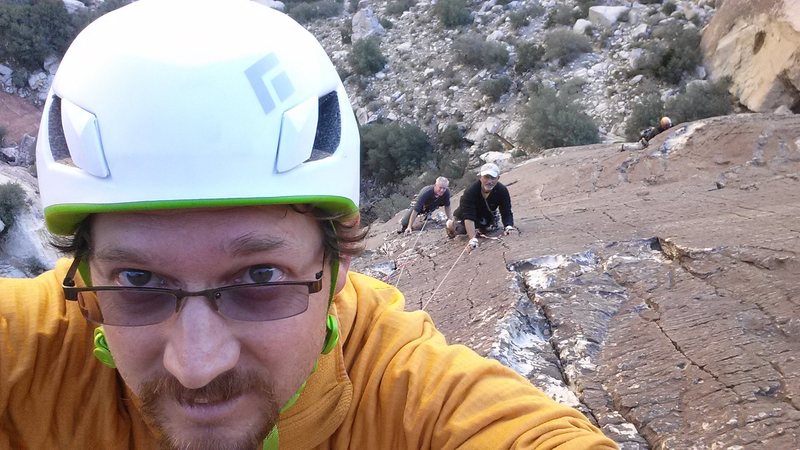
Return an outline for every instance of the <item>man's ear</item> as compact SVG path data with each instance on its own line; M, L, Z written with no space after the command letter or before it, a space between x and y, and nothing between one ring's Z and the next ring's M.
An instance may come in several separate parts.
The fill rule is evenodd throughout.
M339 267L337 278L336 291L337 295L343 288L346 282L347 273L351 262L351 256L340 256Z

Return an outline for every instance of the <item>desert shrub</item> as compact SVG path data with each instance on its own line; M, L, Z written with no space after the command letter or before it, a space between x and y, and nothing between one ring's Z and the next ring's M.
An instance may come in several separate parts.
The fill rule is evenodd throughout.
M63 2L59 0L46 0L30 1L0 2L0 60L32 70L41 69L45 58L52 54L61 56L71 41L80 29L75 21L67 12Z
M379 22L384 29L388 30L392 29L394 25L392 21L387 18L383 17L379 18Z
M584 18L588 17L590 7L594 6L598 4L598 0L578 0L577 2L578 14L578 18Z
M362 75L372 75L382 70L386 64L387 60L380 50L379 41L377 38L372 37L364 39L361 39L353 43L349 57L349 61L355 73Z
M342 4L332 0L320 0L311 2L303 2L291 3L287 5L288 15L300 23L307 23L311 21L323 18L335 17L341 13L342 9Z
M393 193L388 196L382 198L373 205L370 212L374 219L382 221L386 221L392 218L396 213L409 207L411 199L403 194L397 193Z
M498 137L494 135L490 135L486 140L485 149L488 152L504 152L505 148L504 146Z
M343 44L350 44L352 41L352 21L348 19L343 21L338 27L341 36L341 40Z
M485 80L481 83L480 88L481 93L491 98L493 101L497 101L503 94L507 92L511 85L511 81L509 77L505 76L501 76L501 77Z
M563 82L563 83L559 90L559 95L565 95L571 97L573 97L580 93L581 93L583 86L587 84L587 80L581 77L572 77Z
M661 10L664 14L668 16L675 12L677 8L677 6L674 2L670 1L666 1L662 6Z
M656 126L659 120L664 114L664 104L658 94L651 94L643 97L634 103L631 109L631 114L625 124L625 139L630 142L639 140L641 131L651 126Z
M487 41L480 35L474 33L470 33L458 37L453 43L453 48L456 60L464 64L479 68L483 68L503 66L508 62L509 54L504 44L497 42Z
M508 16L510 23L514 29L518 29L528 25L530 23L530 19L541 16L545 10L540 4L535 4L515 11L510 12Z
M546 18L544 24L545 28L550 28L556 26L572 26L576 19L576 12L571 6L564 4L559 4L553 9L551 9Z
M518 11L513 11L508 14L508 18L511 25L513 29L518 29L528 25L530 23L530 19L526 11L523 9Z
M18 211L22 209L25 204L26 196L24 189L17 183L10 182L0 185L0 220L6 225L3 234L8 231L15 221L15 216Z
M536 68L540 64L545 53L544 47L538 44L531 42L521 42L516 44L515 48L516 56L516 62L514 68L517 73L521 74Z
M438 139L442 148L447 149L452 149L459 148L463 142L463 133L456 123L449 123L439 134Z
M465 152L458 148L454 148L450 150L438 152L437 170L436 173L447 178L452 182L452 180L460 178L466 169L469 160L469 156Z
M598 129L589 116L581 110L579 105L565 97L557 95L553 89L547 88L541 88L537 91L533 92L524 112L524 125L520 137L521 142L528 147L542 149L548 148L590 144L598 142L599 138Z
M387 123L372 123L361 128L361 149L362 169L365 175L383 184L398 182L407 176L418 171L423 164L431 159L432 147L425 132L417 126L409 124Z
M1 148L4 142L5 138L5 137L7 133L7 129L3 126L0 126L0 146Z
M580 54L592 51L591 42L587 36L573 32L569 29L562 28L550 31L545 35L544 42L545 52L543 56L545 60L549 60L558 59L562 66L576 59Z
M733 99L729 92L730 80L723 78L716 82L693 82L688 84L685 92L667 101L665 107L667 115L676 123L686 122L711 117L729 114L733 109Z
M399 15L408 10L417 3L413 0L393 0L387 4L386 9L386 13L392 15Z
M695 69L701 61L702 53L698 50L700 46L700 35L697 29L693 27L685 28L679 23L671 22L665 25L661 25L654 28L651 38L642 45L646 52L641 62L639 71L669 83L677 84L686 71Z
M434 7L434 12L446 28L454 28L458 26L472 23L472 19L466 0L439 0Z

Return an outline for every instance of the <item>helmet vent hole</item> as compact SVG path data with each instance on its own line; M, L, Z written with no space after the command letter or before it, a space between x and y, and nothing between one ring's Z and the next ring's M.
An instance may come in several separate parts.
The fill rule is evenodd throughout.
M341 121L339 103L337 92L333 91L319 98L319 105L318 120L314 143L311 155L307 161L313 161L329 157L335 152L339 145L341 137Z
M61 98L55 95L52 99L48 117L48 124L49 146L53 159L57 162L71 164L71 156L68 148L61 118Z

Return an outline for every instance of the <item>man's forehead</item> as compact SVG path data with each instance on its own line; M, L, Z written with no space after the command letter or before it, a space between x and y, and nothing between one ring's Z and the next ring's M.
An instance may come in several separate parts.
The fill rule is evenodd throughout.
M271 242L268 246L274 247L276 242L302 241L314 235L319 229L318 221L311 214L299 212L285 205L271 206L170 209L146 211L99 213L92 216L92 230L93 238L104 238L111 245L115 236L134 239L138 236L151 236L157 238L179 237L204 239L228 246L232 249L250 247L255 243L263 247L260 243Z

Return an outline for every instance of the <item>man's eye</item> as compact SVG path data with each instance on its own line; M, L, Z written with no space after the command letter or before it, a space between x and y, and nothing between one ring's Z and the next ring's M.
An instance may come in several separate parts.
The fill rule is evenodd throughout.
M120 282L124 285L138 287L144 287L151 283L153 276L152 272L132 269L121 270L119 276Z
M259 266L254 266L249 269L248 274L251 282L256 283L260 283L272 281L279 281L282 277L282 272L278 269L271 266L261 265Z

